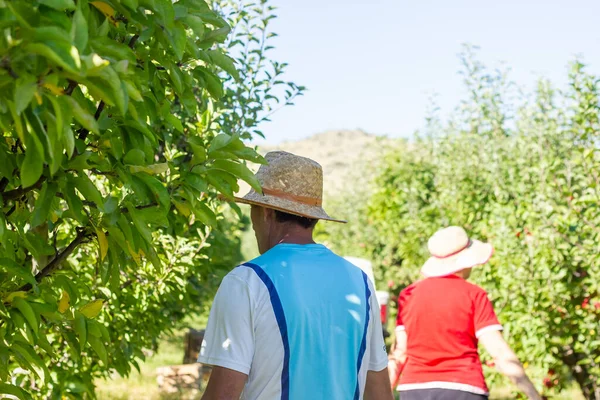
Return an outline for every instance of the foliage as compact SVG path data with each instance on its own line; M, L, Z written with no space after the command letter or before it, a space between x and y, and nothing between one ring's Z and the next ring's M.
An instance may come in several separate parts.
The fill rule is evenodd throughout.
M600 210L597 206L600 194L598 139L600 111L600 79L585 72L580 61L572 63L568 88L561 92L542 79L533 93L520 98L504 72L490 73L468 53L463 56L465 85L469 96L457 110L452 120L443 124L435 115L429 120L424 134L390 152L376 181L377 191L362 209L366 230L357 240L365 244L365 254L383 268L375 269L376 280L391 281L395 293L417 278L419 269L428 256L425 244L429 236L442 226L455 225L464 226L472 236L493 242L496 251L490 265L475 270L474 280L488 291L505 329L505 335L533 374L535 383L548 394L561 389L571 378L577 381L586 399L600 399L600 335L598 331L600 312L600 265L598 257ZM497 379L490 367L487 372Z
M34 0L0 0L0 132L0 298L0 392L22 397L67 398L94 397L93 379L115 373L126 376L144 357L144 349L156 349L159 334L170 331L183 316L201 309L205 300L212 296L221 276L240 259L239 224L216 199L217 192L231 198L239 177L260 190L244 161L263 162L262 158L242 141L260 133L257 127L277 104L290 104L304 89L280 80L285 66L267 60L269 23L274 11L264 0L245 2L224 1L209 5L202 0Z

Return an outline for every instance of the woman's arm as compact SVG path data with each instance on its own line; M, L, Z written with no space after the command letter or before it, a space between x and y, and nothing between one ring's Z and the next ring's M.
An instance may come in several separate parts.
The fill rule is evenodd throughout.
M396 338L389 357L388 368L392 390L397 386L399 378L407 358L406 354L407 338L406 331L404 330L396 329L395 334Z
M494 360L496 367L501 373L509 378L521 391L527 395L529 399L537 400L541 400L541 397L530 380L527 376L521 363L510 347L504 339L500 331L487 331L480 336L479 340Z

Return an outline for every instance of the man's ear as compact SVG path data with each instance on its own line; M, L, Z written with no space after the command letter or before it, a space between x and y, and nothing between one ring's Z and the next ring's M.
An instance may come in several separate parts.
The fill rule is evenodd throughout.
M275 212L273 209L267 208L263 208L263 220L266 222L270 222L275 220Z

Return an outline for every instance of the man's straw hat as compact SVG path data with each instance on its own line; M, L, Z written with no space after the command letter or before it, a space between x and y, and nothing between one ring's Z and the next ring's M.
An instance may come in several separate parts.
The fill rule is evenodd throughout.
M455 226L451 226L438 231L428 240L428 248L431 256L422 267L421 272L425 277L437 277L449 275L459 271L487 263L493 254L493 248L491 244L472 239L470 239L463 228Z
M338 220L330 217L322 207L323 181L322 167L316 162L308 158L302 157L284 151L273 151L265 155L268 164L261 166L255 176L260 183L263 194L259 194L253 189L242 198L236 197L236 202L265 207L308 218L345 223L346 221Z

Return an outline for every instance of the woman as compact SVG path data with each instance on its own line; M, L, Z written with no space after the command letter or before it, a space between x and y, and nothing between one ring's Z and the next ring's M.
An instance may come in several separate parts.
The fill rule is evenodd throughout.
M540 396L527 376L520 362L501 335L502 328L485 291L481 288L466 281L473 267L487 263L492 255L493 249L491 245L470 239L461 227L448 227L435 233L427 243L431 256L421 269L424 278L401 291L398 302L399 306L396 331L396 342L389 361L390 379L393 387L399 382L400 400L468 400L487 399L489 392L484 379L481 363L477 350L480 341L492 357L498 370L509 378L531 399L540 400Z

